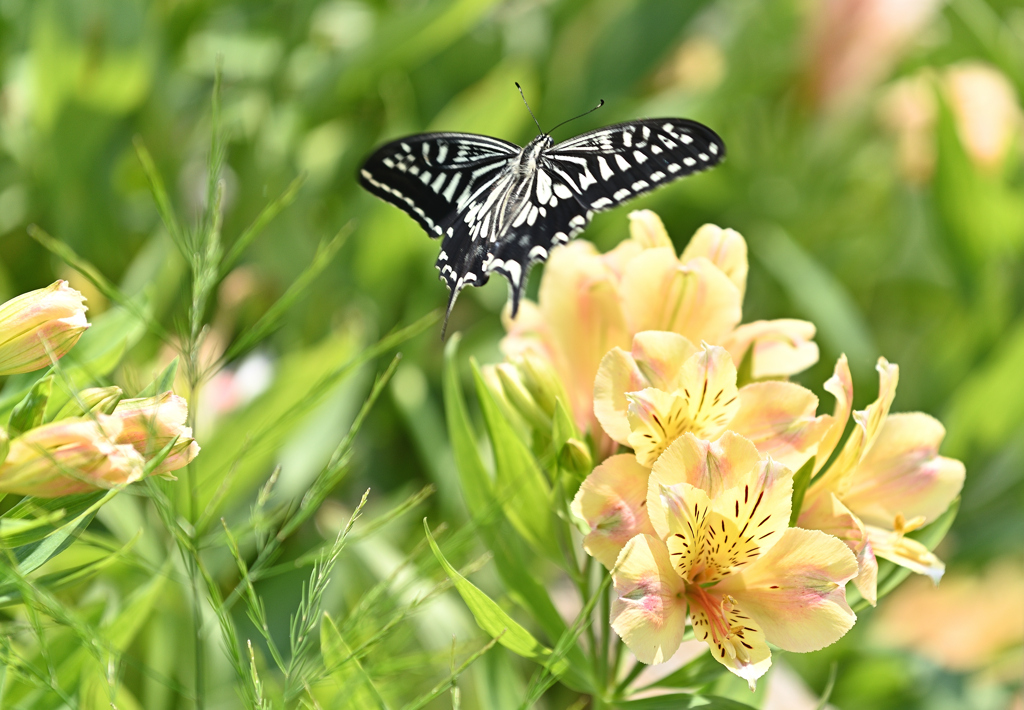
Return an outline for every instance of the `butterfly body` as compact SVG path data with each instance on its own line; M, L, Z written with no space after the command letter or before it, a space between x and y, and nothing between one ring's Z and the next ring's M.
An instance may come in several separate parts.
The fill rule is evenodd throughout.
M595 212L607 210L658 186L717 164L726 155L723 142L712 130L696 122L683 119L647 119L601 128L555 145L549 134L540 135L524 147L486 136L457 133L431 133L408 136L382 146L364 163L358 179L368 191L401 208L420 223L431 237L442 237L441 249L436 265L450 290L448 315L461 288L486 284L491 273L501 273L509 282L514 317L532 263L547 259L551 249L567 242L586 227Z

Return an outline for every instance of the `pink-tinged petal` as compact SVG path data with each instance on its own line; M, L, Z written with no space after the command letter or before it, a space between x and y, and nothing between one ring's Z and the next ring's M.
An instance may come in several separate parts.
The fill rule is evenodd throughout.
M767 381L747 385L739 390L739 410L729 425L730 430L742 435L754 443L762 455L769 455L795 471L817 452L819 442L831 427L832 417L828 415L815 416L819 400L812 392L794 383L779 381Z
M818 447L814 471L816 473L823 468L834 451L844 432L852 410L853 392L852 379L846 356L842 354L835 365L833 376L824 383L824 389L833 395L836 400L831 426L822 439Z
M766 554L740 572L725 579L715 587L716 591L732 595L746 614L759 624L769 642L791 652L810 652L828 646L843 636L854 624L857 617L846 602L845 584L857 574L857 562L847 546L836 538L816 530L789 528Z
M594 384L594 413L605 433L620 444L627 445L630 434L630 426L627 414L629 404L627 393L639 391L648 388L650 384L639 369L632 355L619 348L614 348L605 355L600 364Z
M652 388L647 388L638 392L633 392L626 395L629 404L627 415L630 431L627 442L634 450L638 462L648 468L652 467L667 447L680 436L688 431L693 430L692 423L687 416L686 402L681 396Z
M918 541L907 537L898 532L869 525L865 526L870 543L875 555L887 559L916 573L928 576L936 585L941 579L946 568L942 561Z
M654 534L646 509L649 471L637 463L632 455L622 454L607 459L586 478L572 502L571 509L576 516L586 521L591 530L583 539L584 549L610 570L624 545L635 535L643 533Z
M858 576L854 581L862 595L873 605L875 601L875 580L877 576L877 563L871 550L865 527L860 519L855 515L828 489L816 484L810 487L806 494L797 524L800 528L820 530L843 541L854 554L858 564Z
M819 358L818 345L812 341L816 331L813 323L794 319L762 320L740 325L721 343L729 351L735 362L740 363L753 346L752 376L756 379L772 377L789 376L803 371L817 362Z
M683 580L673 571L667 548L661 540L650 535L638 535L629 541L620 554L612 574L614 587L611 608L611 625L638 659L647 664L661 663L669 659L679 647L685 627L686 611Z
M759 624L738 607L735 599L719 593L716 586L707 591L698 586L690 586L687 593L691 622L696 638L708 644L713 657L735 674L748 681L751 692L755 689L756 682L771 666L771 653Z
M648 492L648 510L659 518L659 528L663 526L667 533L658 537L665 539L674 570L681 577L689 582L700 584L718 580L723 571L709 559L708 552L715 545L713 529L710 538L708 524L711 501L705 492L684 482L670 488L652 483ZM716 516L714 523L719 522Z
M669 236L659 215L650 210L636 210L628 214L630 222L630 238L641 246L646 249L663 247L674 248L673 242Z
M644 251L648 247L641 243L633 239L624 239L617 244L612 250L602 255L601 258L604 264L616 281L620 281L627 266L635 257Z
M705 224L696 231L679 258L684 263L700 257L706 258L718 267L736 287L742 300L745 290L748 271L747 245L742 236L733 229L724 229L712 224Z
M749 441L728 430L718 440L708 442L688 433L676 440L653 465L653 476L663 485L669 486L685 482L702 489L714 498L726 489L741 485L747 480L760 460L756 447Z
M822 477L822 482L836 492L842 499L851 482L850 475L873 444L880 432L893 400L898 382L898 366L890 364L884 358L880 358L876 367L880 377L879 397L864 410L854 412L855 425L839 455Z
M965 475L963 462L938 455L938 448L945 434L942 424L929 415L921 413L890 414L870 450L850 476L849 488L843 498L844 504L870 525L889 527L898 514L910 519L922 516L929 522L942 514L961 490Z
M636 334L633 339L631 354L638 367L648 381L650 386L666 391L672 391L679 388L679 379L684 363L701 350L684 337L676 333L665 331L645 331Z
M741 320L741 296L735 286L721 270L705 258L697 258L685 264L680 264L671 248L646 249L628 264L621 283L623 303L630 329L635 332L647 330L663 330L676 332L688 338L692 342L721 342Z
M540 306L546 324L555 341L555 348L561 355L564 368L559 368L568 391L577 425L582 430L587 430L593 418L593 388L600 361L608 351L617 346L627 350L630 344L615 280L592 246L584 242L575 242L553 251L547 265L539 296Z

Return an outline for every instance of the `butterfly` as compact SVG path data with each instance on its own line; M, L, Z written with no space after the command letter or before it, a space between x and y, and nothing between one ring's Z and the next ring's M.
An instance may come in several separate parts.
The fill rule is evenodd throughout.
M366 160L359 172L359 183L368 191L404 210L434 238L443 238L436 266L451 292L441 337L459 292L467 285L482 286L494 272L503 275L510 284L511 316L515 317L530 267L582 231L594 215L679 178L713 167L725 157L725 145L714 131L698 122L677 118L633 120L585 133L555 145L549 131L540 135L524 147L485 135L446 132L411 135L383 145Z

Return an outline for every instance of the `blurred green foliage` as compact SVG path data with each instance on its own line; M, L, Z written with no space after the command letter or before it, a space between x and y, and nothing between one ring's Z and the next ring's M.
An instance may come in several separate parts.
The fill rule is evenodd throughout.
M301 495L327 459L368 389L368 369L303 399L314 385L378 336L444 305L446 294L432 266L437 248L408 217L359 191L352 176L375 144L404 133L439 129L481 132L524 143L535 129L512 84L519 81L544 127L580 112L603 97L607 107L560 130L556 139L615 121L662 114L695 117L723 135L730 155L724 166L636 201L660 213L680 248L704 221L737 228L753 252L745 318L800 316L818 324L822 362L799 379L818 392L840 352L849 354L859 407L876 396L872 365L879 354L902 367L896 410L926 410L947 423L945 454L964 459L968 472L960 514L940 551L951 572L974 572L998 557L1018 554L1024 530L1024 178L1019 107L1024 100L1024 9L1014 0L955 0L934 8L895 49L871 45L872 25L815 42L823 2L730 0L219 0L1 0L0 5L0 296L4 299L64 276L88 293L95 325L75 352L90 377L141 390L161 355L160 339L25 234L32 222L67 244L171 333L187 331L180 304L189 299L185 262L170 243L134 145L138 136L164 178L182 224L198 223L206 208L213 76L221 65L220 123L224 134L224 248L300 175L306 179L292 200L241 254L239 279L224 281L203 315L226 343L255 325L315 257L319 244L355 218L355 230L259 350L277 373L267 393L206 426L199 466L204 506L230 472L230 505L218 510L234 524L245 519L274 464L281 463L280 500ZM350 511L367 485L374 490L368 511L434 484L429 519L459 526L468 520L446 439L441 391L442 344L432 328L404 346L405 360L359 436L353 471L331 505ZM823 654L785 658L819 692L835 659L840 666L832 701L838 708L998 708L1010 691L926 664L910 654L877 650L858 631ZM417 573L389 590L378 611L401 608L439 576L416 521L403 519L380 540L360 541L323 605L334 616L323 654L335 656L374 630L342 618L366 589L403 569L402 559L418 545ZM391 683L389 702L409 701L448 673L451 633L462 645L476 633L456 598L444 597L444 612L397 626L392 644L406 655L377 654L364 661L370 675ZM1005 75L1018 110L1012 141L993 168L973 159L943 78L949 67L980 60ZM173 653L188 617L183 598L147 623L139 639L124 631L136 659L125 680L150 708L187 707L189 676ZM909 77L924 77L937 108L918 139L931 162L925 173L906 171L900 133L887 126L882 106L890 86ZM464 331L464 349L485 362L496 360L505 285L496 280L460 299L448 331ZM461 701L469 707L513 707L525 693L525 671L499 648L474 665ZM161 591L151 569L121 570L122 608L81 601L97 624L142 614ZM306 571L293 569L264 584L272 633L284 640ZM140 509L119 499L98 515L121 544L129 544ZM626 234L624 208L597 218L584 236L607 249ZM210 640L212 706L233 706L218 641ZM307 524L285 551L290 560L323 543L320 531ZM462 535L445 548L449 559L473 559L472 536ZM32 379L10 378L1 398L9 411ZM858 41L869 48L849 72L831 71ZM238 466L234 459L264 429L270 435ZM153 561L154 539L132 543ZM450 706L448 693L431 707Z

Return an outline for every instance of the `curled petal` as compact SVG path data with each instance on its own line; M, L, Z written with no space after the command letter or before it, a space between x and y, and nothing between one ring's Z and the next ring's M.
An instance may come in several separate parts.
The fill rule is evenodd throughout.
M648 468L652 467L664 450L681 435L694 429L687 415L686 401L681 396L652 388L646 389L626 395L629 402L627 415L630 431L627 442L634 450L638 461Z
M861 520L855 515L830 491L815 483L807 492L797 524L802 528L820 530L843 541L854 554L858 564L858 575L854 581L862 596L874 605L876 600L875 583L877 576L877 563L872 552L865 527Z
M742 435L755 444L762 455L769 455L791 468L797 469L816 452L819 443L833 423L830 415L815 416L818 400L812 392L794 383L779 381L768 381L749 384L739 390L740 409L729 425L730 430Z
M664 247L674 248L673 242L669 236L660 217L654 212L650 210L636 210L628 214L630 222L630 238L646 249Z
M650 535L638 535L629 541L620 554L612 573L614 588L611 609L611 625L638 659L643 663L654 664L668 660L679 647L685 627L686 611L683 581L673 570L665 544L659 539Z
M698 586L689 588L688 597L691 622L697 639L704 641L711 648L712 656L734 673L747 681L751 691L755 689L756 680L763 676L771 664L771 653L759 624L742 610L730 596L716 593L717 587L710 592L705 591Z
M757 450L751 442L727 430L719 439L709 442L688 433L676 440L653 465L653 477L663 485L669 486L685 482L702 489L710 496L715 497L725 490L741 484L748 479L751 472L760 460Z
M818 346L813 341L816 330L811 322L793 319L756 321L738 326L721 344L729 351L735 362L741 362L752 346L752 376L757 379L792 375L801 372L816 363L819 357Z
M923 545L916 540L907 537L897 532L869 525L865 527L873 551L879 557L887 559L916 573L927 575L936 585L941 579L945 570L945 564Z
M929 522L942 514L961 490L965 475L963 462L938 455L938 448L946 430L935 418L923 413L890 414L874 444L856 469L851 473L849 487L843 499L845 504L868 524L886 527L900 514L909 519L922 516Z
M736 287L742 300L745 291L748 269L747 246L745 241L739 233L731 229L724 229L712 224L705 224L696 231L680 257L680 261L684 263L699 257L706 258L718 267Z
M627 393L642 390L650 385L639 369L632 355L619 348L614 348L605 355L600 364L594 384L594 414L604 430L611 438L623 445L628 445L630 426L627 414L629 404Z
M646 509L649 471L638 464L632 455L622 454L607 459L588 476L581 486L572 503L572 512L587 522L591 530L583 539L584 549L610 570L624 545L635 535L643 533L654 533Z
M684 337L676 333L665 331L645 331L636 334L633 339L631 355L650 386L667 391L672 391L679 388L679 379L684 364L700 350Z
M877 603L877 589L878 567L877 559L869 539L859 551L855 551L858 567L858 573L853 582L862 597L875 607ZM867 533L865 529L865 538Z
M823 437L817 449L817 457L814 468L814 474L824 467L842 436L849 418L852 409L853 393L852 379L846 356L842 354L836 363L832 377L824 383L824 389L833 395L836 401L832 422L830 427Z
M852 553L840 540L819 531L788 528L774 547L757 561L719 583L715 590L734 596L740 607L760 625L767 640L788 651L808 652L820 649L838 640L853 626L856 616L847 603L844 585L857 574L857 564Z
M705 258L694 259L685 264L679 263L672 249L664 247L645 250L626 266L621 285L624 308L629 325L634 332L649 330L673 331L686 337L692 342L721 342L741 320L741 296L736 287L721 270Z
M829 487L843 497L850 484L850 474L869 450L880 433L893 400L898 382L898 367L889 363L883 358L879 358L876 368L880 375L879 397L864 410L854 412L855 425L840 454L826 473L822 477Z

